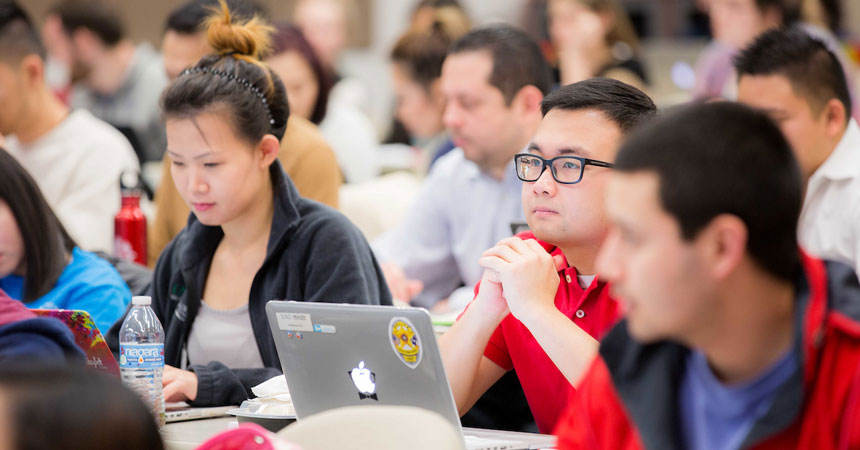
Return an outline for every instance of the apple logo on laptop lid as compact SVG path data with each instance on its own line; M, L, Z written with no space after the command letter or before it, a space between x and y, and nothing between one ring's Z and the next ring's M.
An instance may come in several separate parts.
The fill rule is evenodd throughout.
M349 375L359 392L359 399L368 399L379 400L375 392L376 387L375 382L375 374L365 367L364 361L360 361L359 365L348 372Z

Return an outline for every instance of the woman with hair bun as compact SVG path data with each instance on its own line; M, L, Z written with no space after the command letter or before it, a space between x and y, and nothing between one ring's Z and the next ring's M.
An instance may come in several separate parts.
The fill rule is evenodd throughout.
M197 406L238 404L251 396L251 387L280 373L280 364L265 312L265 303L271 299L378 304L391 304L390 293L364 236L344 217L329 207L300 197L276 158L290 113L283 83L259 58L268 49L272 28L256 17L238 23L222 0L221 8L206 21L207 38L216 53L201 59L195 66L183 72L162 94L161 102L165 123L173 182L192 212L184 229L169 243L156 264L152 290L152 306L165 328L164 396L167 401L186 401ZM111 330L112 345L117 345L118 325Z
M442 119L446 104L439 86L443 62L450 46L470 30L470 20L460 8L453 6L418 5L414 17L416 23L398 39L390 54L390 70L396 102L395 117L403 126L409 135L410 144L422 149L421 172L426 172L437 159L455 147L446 130Z

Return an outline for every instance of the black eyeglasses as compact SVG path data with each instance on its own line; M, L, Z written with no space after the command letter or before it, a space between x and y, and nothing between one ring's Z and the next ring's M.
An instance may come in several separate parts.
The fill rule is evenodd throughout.
M548 160L536 155L528 153L515 154L514 158L517 175L520 180L528 182L533 182L538 180L548 166L550 167L553 178L559 183L566 184L576 184L582 180L585 165L591 165L601 167L612 168L613 164L598 160L574 156L559 156Z

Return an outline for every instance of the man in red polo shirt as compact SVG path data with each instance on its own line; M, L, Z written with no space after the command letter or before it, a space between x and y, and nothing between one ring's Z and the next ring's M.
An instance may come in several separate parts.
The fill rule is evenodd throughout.
M446 371L459 412L466 413L478 398L507 371L515 369L540 432L551 433L572 388L597 352L597 340L617 320L617 308L604 282L593 277L596 252L608 230L603 207L604 185L618 148L626 133L655 114L656 108L649 97L637 89L616 80L596 78L565 86L547 96L541 104L543 119L527 151L515 157L516 172L523 182L522 201L530 231L504 240L485 252L479 262L485 271L474 300L452 328L439 340Z

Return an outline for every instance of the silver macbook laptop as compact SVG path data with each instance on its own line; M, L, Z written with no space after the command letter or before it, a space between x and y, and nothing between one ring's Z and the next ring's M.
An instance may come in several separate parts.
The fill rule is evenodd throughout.
M462 428L451 391L445 374L429 314L424 309L383 306L313 303L285 301L270 301L266 307L270 326L298 419L331 409L345 406L374 404L416 406L437 412L464 434L467 449L512 449L551 448L555 446L555 437L546 435Z

